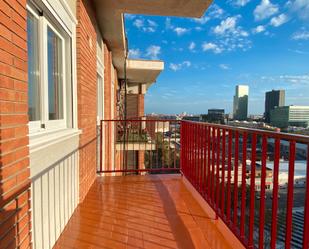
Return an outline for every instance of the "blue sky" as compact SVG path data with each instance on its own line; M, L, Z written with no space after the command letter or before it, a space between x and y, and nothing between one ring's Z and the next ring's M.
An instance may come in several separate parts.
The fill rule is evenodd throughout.
M309 0L292 0L288 1L272 0L231 0L227 1L214 1L201 19L169 17L134 15L126 15L126 30L129 42L129 58L160 59L165 62L165 68L155 84L151 86L146 95L145 102L145 113L162 113L171 114L184 112L193 113L207 113L207 108L224 108L227 113L231 112L235 85L240 84L249 84L249 114L262 114L264 110L264 101L265 91L276 89L286 89L286 104L303 105L309 105Z

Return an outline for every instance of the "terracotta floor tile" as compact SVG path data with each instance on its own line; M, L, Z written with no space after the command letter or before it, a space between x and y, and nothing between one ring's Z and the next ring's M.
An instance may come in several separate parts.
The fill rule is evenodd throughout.
M146 176L106 177L98 177L84 200L75 211L64 231L55 245L54 249L76 249L95 249L99 248L122 249L172 249L181 248L185 249L202 248L222 249L231 248L223 236L186 188L179 175L144 175Z

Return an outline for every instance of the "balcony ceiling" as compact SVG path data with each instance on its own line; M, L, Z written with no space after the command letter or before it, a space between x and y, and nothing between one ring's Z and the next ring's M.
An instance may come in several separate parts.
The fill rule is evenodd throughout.
M127 59L127 76L128 82L130 85L141 84L145 84L147 89L148 89L151 84L154 83L161 72L164 68L164 63L163 61L153 60L133 60L129 59L128 61Z
M124 26L123 13L152 15L169 16L194 17L201 17L213 0L138 0L132 0L128 1L124 0L94 0L98 24L101 30L104 39L112 53L114 66L116 67L120 78L124 77L125 47L125 37Z

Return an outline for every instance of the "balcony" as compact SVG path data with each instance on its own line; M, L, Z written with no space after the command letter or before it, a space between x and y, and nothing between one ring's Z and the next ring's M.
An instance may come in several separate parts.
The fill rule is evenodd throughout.
M180 175L158 175L136 176L115 176L99 177L91 188L84 201L76 210L63 233L54 248L124 248L190 248L233 248L217 227L215 217L210 216L205 212L186 187Z
M82 203L75 212L54 248L278 248L309 248L309 136L301 136L258 130L187 121L142 119L133 120L101 121L101 136L99 176ZM123 146L114 146L119 143Z

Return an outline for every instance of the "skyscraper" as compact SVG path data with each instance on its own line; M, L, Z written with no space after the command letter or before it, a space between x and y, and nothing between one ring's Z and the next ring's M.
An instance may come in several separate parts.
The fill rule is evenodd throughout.
M283 90L273 90L265 93L265 112L264 114L265 120L268 124L270 121L270 112L276 107L280 107L285 105L285 91Z
M245 120L247 119L248 111L248 103L249 87L246 85L237 85L235 91L233 106L233 118L239 120Z

